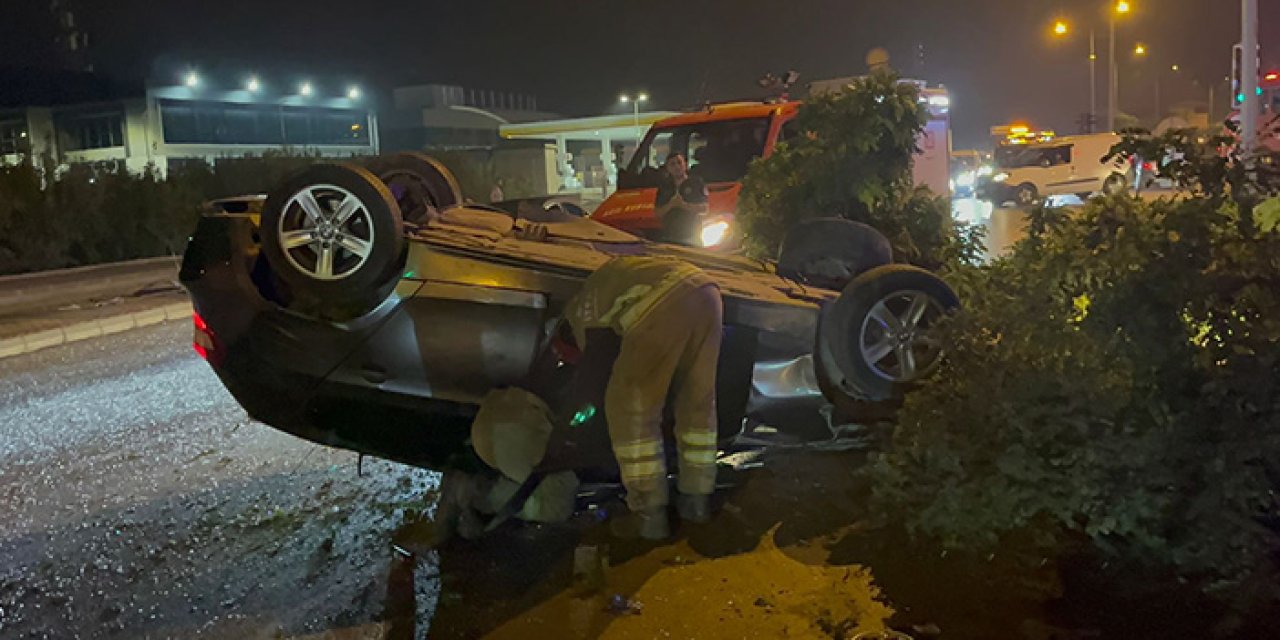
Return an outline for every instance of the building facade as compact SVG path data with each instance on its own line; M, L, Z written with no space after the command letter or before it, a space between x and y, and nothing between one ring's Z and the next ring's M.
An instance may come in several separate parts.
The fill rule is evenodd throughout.
M191 86L149 87L142 96L109 101L0 109L0 162L15 163L27 158L41 165L51 160L56 165L87 163L113 166L139 172L151 167L163 174L172 165L196 161L210 163L220 158L261 154L278 151L334 157L378 154L377 114L355 92L334 97L324 96L313 90L289 95L265 95L260 91L203 89L194 81Z

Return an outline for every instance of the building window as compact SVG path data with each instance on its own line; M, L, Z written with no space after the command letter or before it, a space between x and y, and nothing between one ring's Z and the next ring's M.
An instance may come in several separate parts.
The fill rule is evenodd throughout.
M57 128L61 132L65 150L69 151L97 149L124 146L124 135L123 114L119 112L109 113L69 114L57 117Z
M27 154L30 149L29 133L24 120L15 120L11 121L0 121L0 155L19 154Z
M368 113L363 111L341 109L169 101L161 101L160 106L165 142L171 144L254 145L287 146L366 146L370 144Z

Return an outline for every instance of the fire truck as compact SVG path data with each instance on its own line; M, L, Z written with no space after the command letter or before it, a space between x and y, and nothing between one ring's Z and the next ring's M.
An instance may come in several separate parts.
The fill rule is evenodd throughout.
M794 123L803 102L786 99L712 104L695 112L679 114L652 125L627 166L618 176L618 190L602 203L591 216L595 220L647 238L728 250L736 246L737 236L734 219L742 181L753 159L770 156L780 143L799 134ZM914 182L949 197L951 136L949 122L950 99L945 87L928 87L923 82L904 80L920 87L920 100L929 110L929 119L917 142L918 150L913 165ZM707 185L707 211L693 224L674 234L654 212L664 159L673 154L682 154L690 165L690 175L700 178ZM810 93L837 92L853 81L852 77L812 83Z

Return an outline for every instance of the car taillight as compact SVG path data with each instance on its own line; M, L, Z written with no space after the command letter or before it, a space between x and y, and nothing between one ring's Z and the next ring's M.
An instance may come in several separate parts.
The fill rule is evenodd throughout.
M221 353L218 348L216 336L207 323L199 314L193 312L192 318L194 327L193 338L193 348L201 357L212 364L218 364L221 358Z

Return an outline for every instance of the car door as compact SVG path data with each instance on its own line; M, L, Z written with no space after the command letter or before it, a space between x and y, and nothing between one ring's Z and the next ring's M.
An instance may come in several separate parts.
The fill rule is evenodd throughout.
M1044 186L1040 191L1041 195L1060 195L1074 192L1073 185L1074 181L1073 144L1061 144L1043 148L1041 164Z

